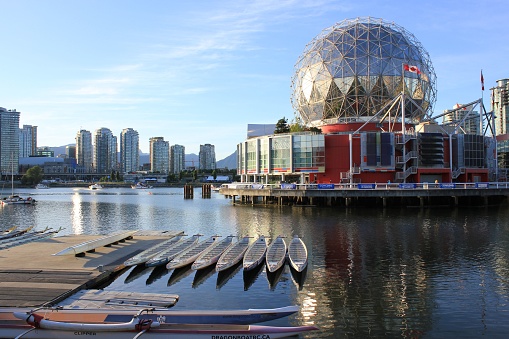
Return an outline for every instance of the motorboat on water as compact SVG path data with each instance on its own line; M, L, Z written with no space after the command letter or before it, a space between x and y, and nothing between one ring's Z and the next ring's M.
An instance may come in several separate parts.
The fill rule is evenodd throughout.
M31 205L35 204L36 200L31 197L24 198L18 195L13 195L4 198L0 201L2 206L7 205Z
M89 189L93 190L102 189L103 187L103 186L97 183L89 185Z
M50 187L45 184L41 183L38 184L34 187L37 189L47 189Z
M152 188L152 186L145 183L139 182L135 183L137 184L131 185L132 190L133 189L148 189Z

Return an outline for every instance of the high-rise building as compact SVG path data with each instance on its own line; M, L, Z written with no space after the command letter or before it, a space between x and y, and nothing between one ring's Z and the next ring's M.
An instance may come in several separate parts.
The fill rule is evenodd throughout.
M492 88L492 109L496 117L495 121L496 129L496 135L500 135L509 134L509 79L502 79L497 81L497 87Z
M69 159L76 159L76 146L68 145L67 144L65 151L66 157Z
M164 137L153 137L149 139L150 143L150 156L151 172L168 173L169 171L169 141L164 141Z
M451 125L455 126L460 123L458 133L469 134L480 134L480 116L478 111L473 111L471 106L464 107L460 109L458 109L464 105L456 104L452 110L444 110L443 123L443 125Z
M10 173L18 174L19 154L19 123L20 113L15 110L10 110L0 107L0 170L2 174L12 174Z
M185 168L185 147L181 145L172 145L170 149L170 173L174 173L177 174L184 170Z
M131 128L127 128L122 131L120 137L120 172L125 173L134 172L139 170L139 133Z
M23 129L20 129L19 138L19 157L27 157L36 155L37 151L37 126L27 125L23 125Z
M199 160L199 168L202 170L215 170L216 168L215 146L210 144L206 144L204 145L200 145Z
M86 130L80 130L76 136L76 157L78 166L86 173L90 173L93 172L93 155L92 136L90 131Z
M117 170L117 137L113 135L110 129L102 127L104 128L97 129L94 133L94 166L96 173L103 174L109 174L113 170Z
M40 157L53 157L55 156L54 151L49 148L50 147L44 146L46 147L39 147L37 150L36 155Z

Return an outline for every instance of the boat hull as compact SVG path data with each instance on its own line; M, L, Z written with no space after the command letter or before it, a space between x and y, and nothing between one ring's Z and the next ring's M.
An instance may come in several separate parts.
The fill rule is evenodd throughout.
M143 339L160 338L184 339L221 338L284 338L311 331L318 330L313 326L282 327L251 325L213 325L161 324L159 327L153 328L142 334ZM140 331L119 331L115 332L97 331L82 331L77 328L76 330L59 330L35 329L23 335L22 338L29 339L63 339L81 337L92 337L96 339L122 339L134 337ZM0 327L0 337L7 338L15 338L34 327L27 325L19 325L11 326L3 324Z
M267 244L266 240L264 236L260 236L248 249L245 254L243 260L243 267L245 271L249 271L254 269L260 265L265 259L266 252L267 248Z

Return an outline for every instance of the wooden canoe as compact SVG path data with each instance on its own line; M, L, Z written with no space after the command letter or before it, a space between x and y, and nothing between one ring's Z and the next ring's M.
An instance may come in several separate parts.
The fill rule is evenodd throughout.
M144 251L130 258L124 262L124 266L130 266L142 264L144 263L159 253L169 248L174 244L178 242L183 236L184 232L182 231L177 233L173 233L170 238L156 245L151 247Z
M200 256L196 259L192 265L192 270L197 270L205 268L211 265L216 264L219 258L225 250L232 246L233 236L228 236L221 241L217 241L212 245L200 254Z
M218 260L216 264L216 271L219 272L224 271L234 266L242 260L249 246L250 237L245 236L241 239L235 243L232 246L225 250Z
M288 256L290 265L294 270L298 272L302 272L306 268L308 261L308 254L306 246L300 237L296 235L292 240L289 245L288 250Z
M250 245L245 254L243 260L243 267L245 271L249 271L255 268L261 264L265 258L267 248L267 244L266 239L262 234L257 240Z
M287 246L283 236L278 236L269 246L267 250L266 256L266 260L267 268L270 273L275 272L281 268L284 264L286 259Z
M198 242L201 235L197 234L189 238L182 239L170 247L163 251L157 254L146 262L145 265L150 267L155 266L165 265L166 264L178 255L183 251L192 246Z
M215 243L217 242L218 236L213 236L209 238L188 248L175 257L167 263L166 267L168 270L180 268L191 264L206 250Z

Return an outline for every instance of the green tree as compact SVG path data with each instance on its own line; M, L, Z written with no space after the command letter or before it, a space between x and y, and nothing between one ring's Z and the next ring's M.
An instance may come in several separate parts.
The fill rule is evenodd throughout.
M27 170L27 172L23 176L21 180L23 184L34 185L35 185L41 182L44 174L43 175L42 168L39 166L35 166Z
M215 181L217 177L217 173L215 169L214 169L212 173L213 178Z
M111 173L110 177L110 181L112 182L116 181L116 174L114 170L112 170Z
M198 171L196 170L194 170L192 174L193 180L194 181L196 181L198 176Z
M276 124L276 127L274 132L275 134L288 133L290 132L290 127L286 118L284 116L281 120L280 118Z

